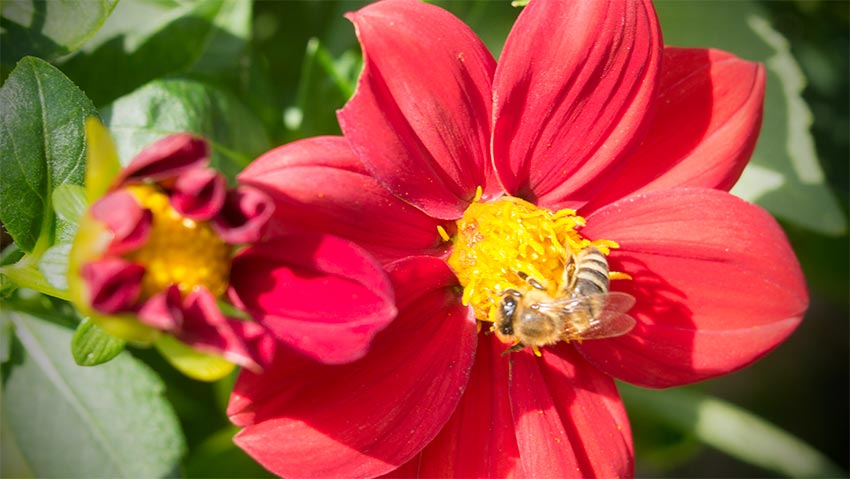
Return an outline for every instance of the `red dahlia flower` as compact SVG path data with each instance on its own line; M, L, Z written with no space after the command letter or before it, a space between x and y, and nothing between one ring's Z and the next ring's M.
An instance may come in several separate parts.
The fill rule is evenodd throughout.
M633 450L629 424L613 378L652 388L682 385L734 371L758 359L786 338L799 323L809 301L803 276L781 228L766 212L727 193L748 161L760 126L764 81L763 67L715 50L664 48L654 10L648 1L533 2L519 15L497 64L472 31L441 8L409 0L387 0L350 14L364 52L365 66L355 95L338 114L344 136L306 139L268 152L239 176L241 181L264 191L277 203L276 218L292 232L325 231L354 240L382 260L395 288L399 317L376 337L367 356L351 364L330 367L283 352L263 374L241 373L227 412L242 429L235 442L271 471L286 477L455 476L623 477L633 474ZM566 341L504 354L516 338L496 328L505 294L538 289L555 296L566 287L570 259L591 246L609 254L610 289L632 295L636 301L629 313L637 323L628 333L604 339Z
M81 223L71 257L71 294L79 308L112 334L134 342L153 343L184 372L200 379L215 379L233 368L225 363L195 355L181 343L259 372L271 353L271 341L264 326L288 331L289 336L278 337L284 343L331 363L362 357L370 337L395 316L391 290L385 273L370 256L352 243L326 235L292 235L263 242L264 232L275 208L266 194L245 184L229 189L223 176L207 167L210 150L205 140L186 134L173 134L147 147L109 182L89 174L87 185L104 185L107 192L93 203ZM336 303L316 313L309 301L326 290L339 291L343 289L352 296L349 304ZM217 304L229 297L232 303L255 318L257 322L225 316ZM109 140L97 121L87 123L90 150L97 150L97 138ZM336 327L341 331L327 347L326 334L315 333ZM103 156L89 163L91 172L97 171ZM285 299L297 290L299 301Z

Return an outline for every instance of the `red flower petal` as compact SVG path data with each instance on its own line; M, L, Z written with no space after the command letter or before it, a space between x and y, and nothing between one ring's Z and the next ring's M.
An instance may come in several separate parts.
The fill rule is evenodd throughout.
M235 386L228 412L234 422L247 427L234 438L235 442L268 469L284 477L368 477L388 472L407 461L436 436L456 407L467 383L475 352L476 337L474 317L460 302L455 277L443 262L435 258L417 257L392 265L390 274L397 292L400 314L388 328L376 336L369 354L359 361L332 367L309 361L282 350L263 376L242 372Z
M216 300L206 288L201 287L188 294L184 301L182 328L177 335L178 339L200 351L220 355L229 361L257 372L262 369L243 337L239 334L246 330L239 320L225 318L219 309Z
M132 309L141 292L141 282L146 270L141 266L117 257L108 257L83 264L80 273L88 288L91 306L100 313L112 314Z
M216 233L226 242L232 244L245 244L259 241L263 236L266 226L274 211L274 205L269 197L257 189L242 185L227 192L224 203L218 215L213 218L212 226Z
M639 321L631 333L620 337L583 343L577 347L594 365L620 379L643 386L664 387L689 383L737 370L764 355L788 336L798 325L808 304L808 294L801 270L782 230L772 217L760 208L720 191L704 189L680 189L647 193L627 198L589 215L583 235L614 240L621 246L610 255L611 269L628 273L634 279L613 282L612 289L625 291L635 296L638 302L629 313Z
M269 334L266 328L255 322L251 321L244 321L228 318L228 322L229 326L246 347L250 357L262 368L267 367L271 363L276 345L276 341L273 335Z
M368 174L343 137L317 137L299 141L274 149L257 159L238 176L240 182L260 189L271 197L276 206L274 215L270 222L269 233L271 237L294 232L322 232L350 239L366 249L382 262L387 263L407 256L422 255L441 255L445 248L436 228L441 223L394 196Z
M666 48L657 110L647 135L640 147L616 172L617 178L612 184L600 189L601 197L594 201L595 205L601 206L633 193L676 187L701 187L729 190L737 180L751 156L761 126L765 80L764 70L761 65L741 60L728 53L715 50Z
M264 328L255 323L226 318L219 309L215 298L206 288L202 287L192 290L184 299L177 286L172 285L166 290L149 298L139 309L138 316L140 321L148 325L174 334L179 340L200 351L221 356L229 361L257 372L261 371L263 365L269 362L270 356L268 340Z
M166 137L144 148L119 174L113 181L113 187L117 187L128 182L153 181L161 181L170 179L190 169L205 166L209 160L209 149L207 144L203 139L187 134L175 134Z
M530 2L518 18L505 44L494 79L494 120L492 152L497 173L507 192L548 206L570 198L573 208L587 200L593 189L581 190L613 163L624 158L644 133L655 96L662 53L661 33L652 5L648 2L615 1Z
M628 419L613 380L584 361L571 346L561 342L557 347L547 349L539 359L529 351L511 354L510 397L520 455L524 469L539 477L631 477L633 473L633 449Z
M140 322L164 331L175 332L181 328L183 323L183 299L179 289L176 285L172 285L164 291L159 292L146 300L139 309L137 315Z
M224 204L227 187L224 177L213 170L197 168L186 172L177 177L170 198L172 206L182 215L197 221L206 221L218 214Z
M142 208L131 194L123 190L116 190L102 197L91 206L91 213L93 218L103 223L113 235L106 253L114 255L120 255L134 250L142 246L148 239L152 223L152 213L148 210Z
M353 22L364 53L364 66L355 95L338 114L341 128L356 154L363 160L374 176L394 194L438 218L453 219L460 217L480 185L489 197L499 191L490 167L489 146L490 139L491 83L495 62L485 46L467 26L446 11L423 2L408 0L391 0L370 5L347 16Z
M437 437L414 459L397 470L390 473L388 477L522 477L530 475L524 473L519 458L519 454L509 400L508 383L508 357L501 354L507 348L493 335L479 334L478 349L467 388L460 403L449 421Z
M353 243L328 235L295 235L256 245L241 252L233 261L231 271L231 296L235 303L243 307L274 333L278 339L304 353L327 363L343 363L358 359L366 353L373 336L390 322L396 314L391 286L381 266Z

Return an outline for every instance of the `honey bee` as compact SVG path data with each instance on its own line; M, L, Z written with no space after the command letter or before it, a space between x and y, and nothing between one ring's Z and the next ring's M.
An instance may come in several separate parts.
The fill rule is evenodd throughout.
M558 293L554 297L547 292L545 286L535 279L522 272L517 273L529 286L525 292L507 288L502 295L499 314L495 327L500 335L515 338L518 342L507 351L518 351L527 346L538 347L555 344L563 339L567 341L609 338L623 335L631 331L637 321L626 313L635 303L634 297L626 293L609 291L609 269L606 257L598 248L590 246L571 256L565 267Z

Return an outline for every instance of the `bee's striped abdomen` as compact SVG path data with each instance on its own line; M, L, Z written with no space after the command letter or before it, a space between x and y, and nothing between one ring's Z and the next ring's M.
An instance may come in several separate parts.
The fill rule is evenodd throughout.
M608 264L604 255L596 247L589 247L579 252L576 256L576 261L575 280L573 286L572 294L576 296L584 296L608 293L609 287Z
M580 251L574 256L573 275L569 282L569 291L565 291L571 297L583 297L603 295L609 292L609 268L605 255L596 248L591 246ZM588 301L586 305L588 314L592 317L596 316L605 305L600 302Z

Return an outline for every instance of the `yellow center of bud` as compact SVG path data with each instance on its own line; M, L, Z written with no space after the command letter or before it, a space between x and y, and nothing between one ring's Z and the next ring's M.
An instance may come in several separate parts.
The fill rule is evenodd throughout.
M128 259L145 267L146 271L142 284L142 296L148 298L175 283L184 295L199 286L204 286L216 297L220 296L227 290L230 259L233 248L218 237L207 222L198 222L180 215L171 205L167 196L156 187L148 185L135 185L127 188L143 208L149 209L152 213L152 226L148 240L142 247L127 255Z
M519 198L507 196L491 202L471 204L457 223L457 235L452 253L448 261L463 287L463 304L472 306L478 320L496 322L502 295L508 289L523 291L529 287L524 275L535 280L551 295L555 295L561 286L565 267L571 255L593 244L607 255L610 248L617 248L616 243L606 240L590 241L582 237L576 229L584 225L586 221L573 210L565 209L554 212L534 205Z

